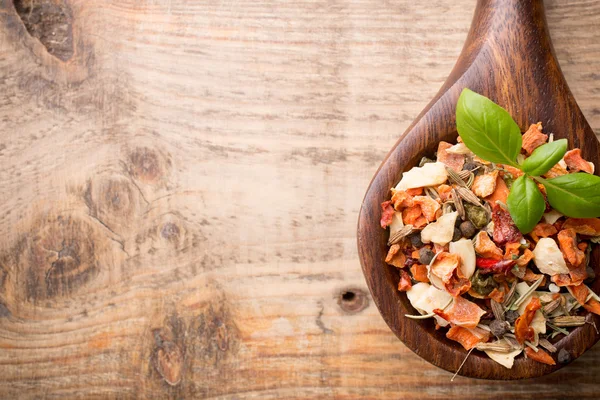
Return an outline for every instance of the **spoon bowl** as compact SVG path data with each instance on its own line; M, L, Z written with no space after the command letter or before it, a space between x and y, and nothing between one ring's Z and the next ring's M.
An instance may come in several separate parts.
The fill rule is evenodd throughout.
M554 133L555 139L567 138L570 148L580 147L583 158L599 166L598 140L583 115L568 87L554 53L545 18L543 0L478 0L471 28L460 56L450 75L438 93L395 144L377 171L366 193L360 212L357 232L359 255L363 271L374 301L388 326L411 350L432 364L455 373L467 355L467 351L458 343L447 339L444 331L436 331L431 320L410 320L403 315L416 313L404 293L398 291L399 274L396 268L384 262L387 251L388 231L380 228L381 203L390 199L390 190L399 180L402 173L415 166L423 156L432 156L440 141L456 143L457 135L455 119L456 103L463 88L468 88L487 97L507 110L524 132L533 123L542 122L544 133ZM539 363L521 356L516 359L512 369L507 369L479 352L472 352L458 373L464 376L489 379L521 379L541 376L555 371L566 365L558 363L554 366ZM586 319L589 323L575 329L555 344L556 348L568 350L573 361L597 342L600 336L591 322L600 328L600 317L590 313ZM592 253L591 264L600 275L600 251L596 248ZM600 279L591 288L596 292L600 291Z

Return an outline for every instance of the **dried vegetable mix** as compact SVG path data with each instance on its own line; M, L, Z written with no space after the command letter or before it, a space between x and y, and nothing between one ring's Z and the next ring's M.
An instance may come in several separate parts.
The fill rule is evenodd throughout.
M404 173L397 185L391 189L391 199L382 203L381 226L390 230L386 263L398 268L400 277L398 290L406 292L408 299L419 314L405 316L414 319L433 319L436 329L447 328L446 337L459 343L466 349L485 352L488 357L510 369L519 354L538 362L552 365L571 360L566 349L558 350L552 343L559 337L586 323L585 311L600 315L600 297L588 287L595 277L589 264L591 247L600 240L600 178L594 175L594 165L582 158L580 149L568 149L567 139L554 140L553 135L544 133L541 123L534 124L523 134L508 112L485 97L465 89L458 100L456 120L459 137L457 143L440 142L434 159L424 158L419 165Z

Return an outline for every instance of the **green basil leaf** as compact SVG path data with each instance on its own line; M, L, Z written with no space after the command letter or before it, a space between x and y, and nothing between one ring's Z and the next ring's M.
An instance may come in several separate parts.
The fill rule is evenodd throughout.
M540 192L535 182L523 175L514 181L507 199L507 204L509 212L514 222L521 232L525 234L531 232L536 225L540 220L545 210L546 205L543 196Z
M534 176L539 176L544 174L549 171L552 167L562 159L567 150L567 139L561 139L550 143L547 143L535 149L529 157L525 159L521 166L523 171Z
M522 144L522 138L520 129L507 111L487 98L465 88L459 97L456 110L456 121L458 133L467 147L479 157L491 162L516 166L515 161L517 156L520 152Z
M598 176L585 173L573 173L542 181L546 189L548 200L551 206L563 214L569 217L580 218L592 218L600 216L600 177Z

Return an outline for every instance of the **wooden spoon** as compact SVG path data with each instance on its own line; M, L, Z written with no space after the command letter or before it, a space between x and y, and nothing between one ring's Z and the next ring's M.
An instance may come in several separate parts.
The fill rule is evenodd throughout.
M458 344L445 338L446 328L435 332L432 320L413 320L405 318L404 314L416 314L405 294L397 291L399 276L397 269L384 263L389 233L378 225L381 214L380 203L390 199L390 189L399 181L402 172L414 167L423 156L432 156L440 141L456 143L455 106L462 89L466 87L486 96L508 110L524 132L530 124L542 121L544 133L554 133L555 138L568 138L570 148L581 148L583 157L600 168L600 160L597 140L568 87L555 56L547 27L542 0L478 0L471 28L462 52L451 74L438 93L401 137L386 157L369 186L361 208L358 226L358 248L364 274L375 303L390 328L411 350L431 363L452 372L456 372L468 353ZM518 356L512 369L507 369L488 358L485 353L474 351L468 358L460 371L460 375L491 379L517 379L541 376L559 369L566 364L546 365ZM555 344L558 349L567 349L573 361L597 342L600 336L591 324L585 324ZM595 266L597 276L600 276L600 251L595 250L590 264ZM586 318L600 328L600 317L591 314ZM600 288L600 278L592 287L597 293Z

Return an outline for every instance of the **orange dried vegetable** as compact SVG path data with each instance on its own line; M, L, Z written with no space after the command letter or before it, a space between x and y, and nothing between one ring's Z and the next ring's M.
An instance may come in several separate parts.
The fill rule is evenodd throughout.
M507 243L505 247L504 259L510 260L511 259L518 259L520 252L520 243L516 242L511 242L513 243Z
M551 365L555 365L556 363L552 357L545 351L539 347L537 352L531 348L526 346L525 351L527 357L535 361L546 364Z
M410 267L411 274L416 281L427 283L429 283L430 282L427 275L428 274L427 267L427 266L420 264L415 264Z
M581 219L573 218L568 218L561 227L564 229L573 229L577 233L582 235L595 236L600 236L600 218L585 218Z
M471 286L470 280L464 277L460 268L460 258L457 254L453 254L445 252L440 252L430 267L431 273L435 275L441 279L447 292L455 297L467 292Z
M543 176L547 178L553 178L564 175L568 174L568 171L563 167L559 164L556 164L547 172Z
M586 172L592 174L594 173L594 164L585 160L581 156L581 149L577 148L567 151L563 157L566 164L570 171L575 172L581 171Z
M502 303L504 300L504 292L501 291L496 288L494 288L490 293L488 296L489 298L494 300L499 303Z
M515 336L518 342L522 344L526 341L530 341L534 339L534 330L530 326L536 311L541 308L541 303L538 297L532 297L532 298L526 307L522 315L516 320L515 325Z
M475 246L475 252L485 258L489 258L499 260L503 259L503 253L489 237L485 231L481 231L476 235Z
M569 287L571 293L580 304L585 304L586 302L587 297L589 293L588 289L585 285L581 284L577 286L568 286L568 289Z
M494 192L496 188L496 184L499 172L497 169L489 173L476 176L471 187L471 191L478 196L484 198L490 196Z
M455 341L459 343L467 350L469 350L476 346L478 343L487 342L490 336L489 332L479 328L470 329L459 326L452 326L446 334L446 337L451 340Z
M577 267L582 264L585 260L585 256L584 252L577 247L577 243L576 234L574 229L564 229L559 232L557 236L560 248L566 261L567 261L575 267Z
M416 224L417 219L422 216L422 211L420 206L418 205L413 205L413 206L405 208L402 212L403 223L406 225L410 224L411 225L415 226Z
M393 190L392 195L391 201L394 207L398 212L408 207L412 207L414 205L413 200L413 196L406 191L402 190Z
M520 169L507 165L499 164L498 166L507 172L511 174L511 176L515 179L523 175L524 174ZM501 171L501 176L502 176L506 175L505 171Z
M532 251L528 249L525 249L523 255L519 258L516 261L516 265L520 267L523 267L527 265L534 257L534 255Z
M544 285L546 277L544 274L538 274L534 273L531 269L527 268L523 277L522 280L528 282L534 282L543 277L544 279L541 284Z
M436 221L437 217L437 212L440 210L441 206L437 201L428 196L415 196L413 199L415 205L420 205L423 216L427 219L428 222Z
M545 143L548 139L548 135L542 133L541 131L542 127L540 122L536 124L532 124L522 137L522 147L525 151L528 156L538 147Z
M409 274L404 270L400 270L400 280L398 286L398 290L401 291L406 291L411 289L412 287L412 282Z
M543 222L542 223L538 223L534 228L532 232L532 234L534 234L538 237L544 238L552 236L556 234L557 230L553 225Z
M406 192L411 196L417 196L422 195L424 191L423 187L418 187L420 188L415 188L407 189Z
M460 296L454 298L452 305L447 310L435 309L433 311L434 313L452 324L468 328L474 328L479 324L480 318L486 313L478 305Z
M380 222L381 227L385 229L386 228L391 224L393 217L394 213L394 209L391 205L391 201L386 201L382 203L381 202L382 214Z
M494 192L492 194L485 198L492 206L492 207L496 205L496 200L506 204L507 199L509 194L509 190L503 178L499 176L496 179L496 183Z
M588 276L585 263L581 263L578 267L574 267L569 263L567 263L567 267L570 269L569 272L569 276L571 281L571 285L575 285L576 286L582 283Z
M465 159L464 155L460 154L455 154L449 153L446 151L454 145L443 141L441 141L438 146L437 157L437 161L441 162L451 168L457 172L461 171L464 165Z
M442 184L435 189L438 193L442 202L444 202L448 200L450 196L452 188L451 186L444 184Z
M406 260L406 256L404 254L401 250L400 244L394 244L389 249L386 257L385 262L398 268L404 268Z
M600 315L600 302L594 299L590 299L587 303L582 306L586 309L586 310L595 314Z

